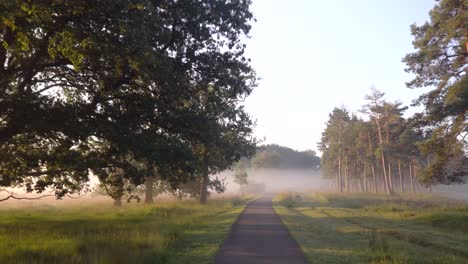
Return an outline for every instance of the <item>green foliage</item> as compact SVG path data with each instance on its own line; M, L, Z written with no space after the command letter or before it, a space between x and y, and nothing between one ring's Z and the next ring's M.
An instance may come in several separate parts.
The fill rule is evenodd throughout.
M434 129L430 137L418 145L423 154L428 156L429 160L429 164L423 171L420 178L425 183L429 185L440 184L463 183L464 178L468 172L468 159L463 149L464 144L455 137L451 136L444 136L443 130L449 129L447 125L443 125ZM458 126L456 122L453 126Z
M134 162L145 162L150 167L157 166L161 177L175 187L200 175L204 156L210 173L225 169L240 158L254 152L256 142L252 135L253 122L241 105L245 97L249 95L256 84L255 74L244 55L245 45L241 42L242 36L248 35L253 17L250 11L250 1L201 1L195 2L165 1L133 3L125 0L109 1L50 1L29 2L15 1L1 1L0 9L0 186L16 186L39 192L52 188L58 197L83 190L91 171L104 182L127 182L136 186L142 184L148 175L139 171ZM114 181L116 175L124 179Z
M405 56L403 60L406 64L408 68L406 70L416 75L414 79L406 84L410 87L414 87L435 86L440 87L436 93L444 92L440 88L447 88L453 83L457 81L464 75L463 71L466 66L466 61L467 51L466 44L468 40L466 33L466 16L465 12L468 7L467 1L461 0L438 0L437 3L429 13L430 21L420 26L415 25L411 25L411 34L415 37L413 44L416 51Z
M252 160L252 167L255 168L278 168L279 166L279 154L276 152L270 151L272 152L262 151L256 154Z
M468 2L464 0L439 0L429 14L430 20L422 25L411 25L411 32L414 37L413 44L415 51L406 55L403 59L407 67L406 71L414 74L415 78L406 84L411 88L418 87L435 86L435 89L420 97L417 103L425 105L425 111L418 116L420 127L425 129L428 135L428 139L420 145L423 152L432 158L423 174L423 181L427 184L440 183L444 184L457 183L463 180L462 177L468 173L466 148L467 144L466 137L468 133L467 113L468 105L468 78L466 71L468 64L466 59L468 54L468 35L466 31L466 11L468 7Z
M349 114L347 110L343 108L337 108L335 107L329 115L329 120L327 121L325 130L322 132L322 136L321 140L318 144L320 150L322 151L321 168L325 176L332 177L336 176L338 173L338 164L342 156L342 144L345 126L346 126L350 119Z
M369 117L368 121L349 114L346 109L335 108L330 115L329 120L318 145L322 153L322 160L321 167L324 175L331 178L336 177L337 186L339 191L350 191L352 187L358 185L359 190L378 192L382 188L387 194L391 194L397 189L401 192L410 190L404 187L405 183L411 186L411 191L416 192L415 186L419 184L429 187L439 184L461 183L468 170L468 161L466 150L466 142L464 138L467 134L461 131L466 130L466 115L453 117L449 122L445 122L433 127L427 127L427 119L419 113L407 119L402 116L407 108L400 102L389 102L384 99L385 93L372 87L370 94L366 95L367 103L361 111ZM362 186L367 186L370 180L371 184L369 188Z
M253 168L269 168L292 169L318 169L320 165L320 159L313 150L299 151L294 150L290 148L273 144L261 146L257 149L256 155L252 158L251 163Z

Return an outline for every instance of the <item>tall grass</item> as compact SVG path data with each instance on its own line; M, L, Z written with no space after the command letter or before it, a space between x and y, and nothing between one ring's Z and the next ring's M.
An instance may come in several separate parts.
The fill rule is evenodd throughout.
M117 208L103 204L53 207L49 206L41 206L37 208L5 209L0 210L0 263L210 263L219 246L228 232L230 227L246 203L245 199L218 199L210 201L207 206L188 201L165 201L150 206L135 204Z

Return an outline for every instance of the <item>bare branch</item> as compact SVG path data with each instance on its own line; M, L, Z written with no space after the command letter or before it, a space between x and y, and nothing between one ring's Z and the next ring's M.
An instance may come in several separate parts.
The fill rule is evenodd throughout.
M12 194L10 194L10 195L4 198L0 199L0 203L1 202L11 199L20 200L39 200L43 198L48 197L55 196L53 195L44 195L37 197L19 197L15 196Z
M72 196L68 194L66 194L67 197L73 199L79 199L85 196L86 194L79 195L75 197Z

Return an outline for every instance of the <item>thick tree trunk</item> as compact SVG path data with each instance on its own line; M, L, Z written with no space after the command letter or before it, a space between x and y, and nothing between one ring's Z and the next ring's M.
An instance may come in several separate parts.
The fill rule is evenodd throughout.
M208 196L208 188L207 190L209 178L208 171L208 158L206 154L204 154L203 164L203 168L201 177L200 188L200 203L202 204L206 204Z
M148 204L154 203L153 196L153 191L154 185L153 187L154 181L154 177L150 176L149 175L146 179L145 184L145 198L144 202Z
M114 198L113 202L114 206L119 207L123 206L122 205L122 199L120 198Z
M404 190L403 187L403 182L401 168L401 162L402 161L398 160L398 168L399 174L400 188L400 192L404 193L403 192Z

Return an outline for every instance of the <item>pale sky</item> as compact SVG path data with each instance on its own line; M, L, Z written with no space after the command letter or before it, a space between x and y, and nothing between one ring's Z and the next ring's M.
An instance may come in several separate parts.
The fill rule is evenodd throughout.
M276 143L300 150L316 149L329 114L334 107L343 105L353 112L359 110L364 103L364 96L372 85L386 93L386 98L391 101L400 100L407 105L428 89L407 89L404 82L411 80L411 75L404 72L405 65L401 62L403 56L412 50L412 38L409 28L412 23L421 24L428 20L428 12L436 2L430 0L254 0L252 10L257 20L251 32L251 38L247 42L247 56L252 59L252 65L262 79L256 89L246 101L246 109L257 121L256 136L260 138L266 137L265 143Z

